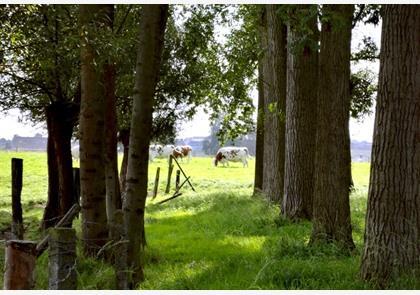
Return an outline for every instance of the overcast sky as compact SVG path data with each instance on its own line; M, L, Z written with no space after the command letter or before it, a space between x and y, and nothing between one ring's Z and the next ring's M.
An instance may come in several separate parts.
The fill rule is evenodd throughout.
M37 133L46 134L45 124L38 124L34 126L31 122L24 121L20 122L22 115L18 110L12 110L6 115L0 112L0 138L10 139L16 134L23 136L33 136ZM210 129L208 117L204 112L199 111L192 121L183 123L179 135L182 138L194 136L206 136L210 134ZM350 124L350 132L352 140L365 141L372 142L374 116L372 115L367 117L361 122L351 119ZM353 29L352 50L356 50L364 35L371 36L378 46L380 45L380 25L375 27L372 25L359 25ZM368 68L377 74L379 70L379 62L372 63L366 62L356 66L352 64L352 69L355 70L362 68ZM253 90L252 95L254 99L255 106L257 102L257 92Z

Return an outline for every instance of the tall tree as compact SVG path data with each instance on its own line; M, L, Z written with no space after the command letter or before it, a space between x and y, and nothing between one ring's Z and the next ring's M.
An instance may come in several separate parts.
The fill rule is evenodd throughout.
M312 206L314 182L316 126L317 115L316 113L317 105L318 65L318 50L317 5L297 5L292 7L288 13L288 52L287 75L286 122L285 174L284 195L282 210L285 216L293 220L312 218Z
M263 184L263 174L264 168L263 164L264 150L264 79L263 75L264 71L263 67L264 65L264 58L268 58L261 52L261 47L266 47L267 43L267 39L265 25L265 9L262 7L258 7L259 13L259 20L258 24L259 34L259 44L260 52L258 58L258 81L257 85L258 95L257 121L256 128L256 145L255 164L254 187L254 193L262 192Z
M313 205L313 229L311 239L311 243L336 241L348 248L354 248L350 217L349 191L350 167L351 163L348 155L349 143L347 136L350 110L350 50L352 17L354 9L353 5L323 5L321 21L322 25L320 38L321 44L319 56L319 76L316 148L316 170Z
M76 46L77 32L75 24L76 6L72 5L10 5L1 7L0 14L2 25L0 32L1 36L2 57L0 97L0 109L7 110L13 108L18 108L28 116L34 122L47 121L48 141L48 179L49 183L48 200L44 213L43 222L43 228L52 226L65 214L75 201L73 197L72 162L70 145L73 129L76 124L79 111L80 95L79 74L76 67L79 61L76 50L72 50Z
M420 37L420 5L383 5L382 37L380 59L379 88L377 100L372 153L372 158L365 233L365 244L361 267L361 275L363 279L376 281L383 288L391 278L420 267L420 125L420 45L418 41Z
M286 92L286 65L287 57L286 42L287 28L281 19L277 12L279 5L271 5L265 5L265 11L267 42L267 47L264 54L268 56L263 64L264 90L264 146L263 165L264 169L263 180L263 192L269 200L280 205L283 195L284 173L285 137L285 114Z
M117 124L116 91L116 64L113 57L111 56L105 60L102 72L101 90L105 100L105 125L104 138L105 166L106 200L106 204L107 220L109 225L113 224L114 220L114 214L116 209L121 209L122 205L121 199L119 177L118 178L117 132L118 131ZM104 21L110 32L113 33L114 21L114 4L109 4L104 7L106 17Z
M128 266L132 272L128 287L133 288L144 279L143 269L144 261L143 255L144 233L144 213L147 194L148 172L148 152L152 128L152 118L155 90L157 84L163 46L165 29L168 16L168 5L143 5L141 13L135 83L133 98L133 106L130 136L126 190L126 198L123 209L126 232L128 240Z
M99 59L95 46L95 42L103 31L105 26L107 5L80 5L80 31L81 49L80 53L81 61L81 109L79 126L80 134L80 181L82 216L82 235L84 243L84 252L88 255L95 255L101 246L105 244L108 237L106 207L105 164L104 155L104 134L105 100L101 87L101 69Z

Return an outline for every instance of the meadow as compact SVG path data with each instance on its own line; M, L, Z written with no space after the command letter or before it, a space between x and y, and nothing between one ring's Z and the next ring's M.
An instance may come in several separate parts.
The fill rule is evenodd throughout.
M141 285L142 289L368 289L373 287L359 279L358 272L363 244L364 223L369 176L369 163L353 163L352 167L355 189L351 195L351 216L356 250L351 253L344 253L334 245L307 247L311 231L311 222L291 223L281 218L279 208L258 197L252 196L255 160L251 159L248 168L242 168L242 163L232 164L230 168L213 167L211 157L193 158L191 163L181 164L197 190L193 193L187 185L183 187L181 196L161 205L156 203L170 196L163 193L166 185L167 160L157 160L149 166L149 190L152 190L156 168L161 167L161 178L158 196L155 200L148 198L146 213L146 233L148 245L146 251L145 282ZM39 226L47 196L47 170L45 153L28 153L0 152L0 234L9 227L11 217L10 158L15 157L24 158L24 171L22 199L26 239L38 241L40 237ZM79 246L77 266L79 289L115 289L114 270L104 262L83 257ZM48 285L48 254L46 251L38 260L36 288L45 290ZM418 282L403 279L394 283L390 288L414 289L420 287ZM0 269L4 268L4 251L0 251ZM80 218L73 223L80 237ZM173 172L172 184L176 178ZM4 284L0 275L0 285Z

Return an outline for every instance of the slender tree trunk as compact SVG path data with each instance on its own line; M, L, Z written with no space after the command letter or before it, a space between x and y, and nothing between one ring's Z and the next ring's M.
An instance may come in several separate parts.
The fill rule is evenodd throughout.
M148 174L148 152L150 141L152 126L152 117L155 88L157 84L166 23L168 15L168 5L143 5L140 20L140 31L136 69L135 86L133 98L133 109L131 122L126 191L126 199L123 207L124 213L124 220L128 241L129 239L127 260L129 267L132 272L132 276L129 280L129 286L131 290L144 279L143 271L144 261L143 245L144 241L144 213L147 194Z
M45 229L52 227L58 222L60 213L59 185L59 182L57 172L58 168L57 163L55 152L55 148L52 133L52 118L53 114L52 114L47 107L46 113L47 127L48 134L47 147L48 176L48 198L46 206L44 212L41 227Z
M280 18L276 11L279 5L265 5L267 44L263 65L264 89L264 152L263 159L264 163L263 186L263 191L267 198L274 203L281 204L283 192L284 176L285 126L286 77L286 42L287 28L280 20Z
M288 27L288 42L289 46L288 59L286 111L286 136L285 175L284 196L282 209L285 216L291 220L312 219L312 206L314 183L315 150L317 113L316 115L317 101L318 71L318 52L317 48L318 36L316 5L299 5L295 15L305 14L309 15L313 14L304 25L313 31L313 36L306 36L307 32L292 22ZM307 40L303 41L304 36Z
M71 140L74 124L74 119L76 116L76 111L73 104L59 101L53 103L47 107L46 113L47 117L48 141L47 151L48 155L49 185L49 196L47 205L44 214L43 229L56 225L55 224L71 207L74 203L73 186L71 147ZM72 226L70 224L65 226Z
M116 97L115 94L115 84L116 72L115 65L112 60L104 64L103 75L103 88L105 100L105 164L106 186L106 206L108 225L112 224L114 221L115 210L121 209L121 200L119 180L118 176L117 131ZM107 24L112 30L114 18L114 4L110 4L105 7L107 17L106 20Z
M383 5L383 15L379 83L374 130L371 170L366 221L365 244L361 267L361 275L363 279L375 281L380 287L384 287L390 279L404 273L408 273L420 267L420 74L420 5Z
M120 174L120 190L122 193L122 199L124 199L123 193L125 192L126 186L126 179L128 162L129 142L130 130L128 129L124 129L119 132L119 140L122 142L123 146L123 157L121 165Z
M349 194L350 164L348 154L348 137L346 136L349 126L350 94L349 86L350 78L350 50L352 17L354 5L324 5L322 14L321 46L319 60L319 70L318 115L316 150L316 170L313 207L313 229L310 243L336 241L343 246L350 249L354 248L351 225L350 214Z
M263 183L263 166L264 144L264 86L263 67L264 57L260 56L258 60L258 100L257 117L256 140L255 172L254 183L254 194L262 191ZM266 47L267 43L267 38L265 34L265 16L264 9L261 9L260 37L260 44L262 48Z
M101 34L98 31L98 25L105 20L105 10L103 5L80 5L81 35L81 87L82 91L81 102L80 127L80 175L82 218L82 237L84 244L84 252L88 255L95 255L100 248L106 243L108 235L105 197L106 193L105 184L105 173L104 150L103 146L104 130L105 102L104 98L101 94L100 79L100 71L97 65L97 57L94 49L92 43L95 38L95 34Z

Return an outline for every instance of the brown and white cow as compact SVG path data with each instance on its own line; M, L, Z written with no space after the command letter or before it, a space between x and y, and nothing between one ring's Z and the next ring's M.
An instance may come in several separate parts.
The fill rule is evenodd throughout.
M187 161L188 163L191 159L192 155L192 147L188 145L183 145L181 146L176 146L173 151L172 155L176 158L180 158L181 160L185 157L187 157Z
M228 167L229 165L228 161L235 162L242 162L243 166L244 167L248 167L248 163L247 158L249 157L249 153L247 147L223 147L218 150L214 160L214 165L217 166L219 162L223 164L224 167L226 163Z

